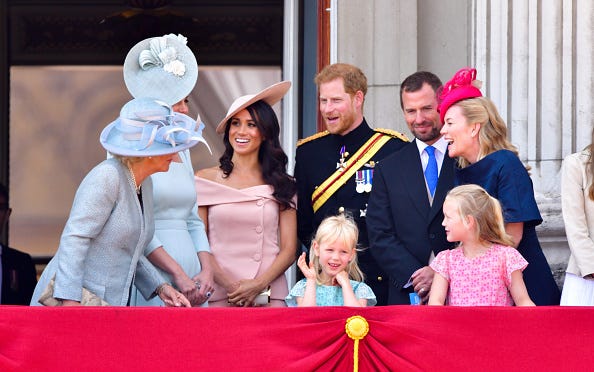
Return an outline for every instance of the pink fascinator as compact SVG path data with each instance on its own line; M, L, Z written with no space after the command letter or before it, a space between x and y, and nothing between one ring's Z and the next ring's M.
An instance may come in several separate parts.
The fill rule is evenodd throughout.
M476 80L477 70L469 67L466 67L459 70L444 86L440 96L440 103L438 109L441 121L443 124L445 114L450 107L457 102L470 98L481 97L482 95L479 89L481 84L481 81Z

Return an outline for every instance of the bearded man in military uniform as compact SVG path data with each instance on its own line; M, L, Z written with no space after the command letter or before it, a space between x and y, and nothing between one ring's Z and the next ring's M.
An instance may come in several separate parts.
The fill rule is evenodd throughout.
M359 227L358 254L358 262L365 276L365 282L373 289L378 301L378 305L386 305L388 295L388 279L368 250L368 238L365 218L368 199L373 186L373 172L375 165L385 157L401 149L408 140L405 135L392 130L372 129L366 121L363 115L364 102L367 91L367 79L363 72L355 66L341 63L326 66L314 79L319 91L319 108L327 130L299 141L296 154L295 176L298 189L298 236L302 244L308 249L319 224L325 217L342 213L348 213L353 217Z

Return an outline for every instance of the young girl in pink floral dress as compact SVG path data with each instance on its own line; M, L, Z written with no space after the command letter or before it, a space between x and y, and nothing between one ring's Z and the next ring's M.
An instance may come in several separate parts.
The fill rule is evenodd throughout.
M448 241L460 241L458 248L440 252L430 265L435 272L430 294L429 305L480 306L535 306L527 292L522 273L528 263L512 245L511 237L505 232L501 207L497 199L493 198L479 185L468 184L451 189L443 203L444 220L442 224L445 228Z

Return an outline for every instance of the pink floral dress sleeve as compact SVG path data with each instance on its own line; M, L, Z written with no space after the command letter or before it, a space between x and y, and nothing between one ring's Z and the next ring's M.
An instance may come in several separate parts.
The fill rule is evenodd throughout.
M509 288L511 284L511 275L514 271L519 270L523 271L527 267L528 263L518 251L518 250L512 247L506 246L500 246L505 258L505 268L504 266L505 273L504 277L506 286Z
M449 264L450 258L450 254L452 250L445 250L440 252L431 263L430 266L433 270L441 275L449 282L450 280L450 269Z

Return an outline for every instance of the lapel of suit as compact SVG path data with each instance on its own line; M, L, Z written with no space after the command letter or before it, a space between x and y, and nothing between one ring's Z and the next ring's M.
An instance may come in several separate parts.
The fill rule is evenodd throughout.
M403 178L403 182L408 193L409 193L411 200L415 201L414 204L422 216L427 216L430 210L430 206L428 198L427 189L424 176L422 169L420 155L415 141L413 141L406 147L401 150L404 153L402 165L404 172L399 176Z
M446 196L449 191L453 186L454 180L454 174L455 160L449 157L447 150L443 160L443 161L433 202L431 209L429 221L432 221L435 217L442 209L444 200Z

